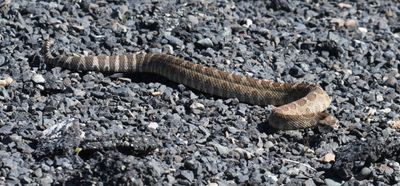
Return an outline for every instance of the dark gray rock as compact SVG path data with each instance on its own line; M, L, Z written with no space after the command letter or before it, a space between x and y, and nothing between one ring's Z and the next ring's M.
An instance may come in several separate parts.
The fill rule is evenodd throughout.
M367 177L372 173L371 169L367 168L369 167L366 167L362 168L360 173L362 177L366 178Z
M213 45L213 43L210 38L203 38L205 39L201 39L197 41L197 44L201 46L202 47L206 48L214 46Z
M174 46L177 46L182 47L184 44L184 42L180 39L174 36L170 35L166 35L165 37L168 41L168 43Z
M4 56L0 56L0 66L3 66L6 62L6 58Z
M316 186L316 185L312 179L307 179L304 183L305 186Z
M194 175L192 171L185 170L181 171L181 174L180 174L182 178L186 179L191 182L195 181L194 180Z
M325 184L328 186L341 186L341 183L335 181L331 179L327 178L326 180L325 178Z

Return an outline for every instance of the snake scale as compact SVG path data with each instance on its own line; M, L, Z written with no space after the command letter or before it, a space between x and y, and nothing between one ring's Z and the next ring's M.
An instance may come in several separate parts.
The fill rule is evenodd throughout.
M43 46L44 60L48 64L74 70L129 73L140 72L153 73L164 77L172 81L183 84L194 89L210 94L226 98L237 98L239 101L262 106L271 104L276 106L269 117L268 122L271 127L281 130L289 130L313 127L321 120L323 120L331 125L337 122L335 117L329 114L325 111L331 102L331 99L325 91L317 84L301 83L280 83L269 80L261 80L222 71L212 68L190 62L180 58L165 54L139 52L130 54L114 56L107 56L103 55L97 56L69 56L65 55L53 56L50 50L53 40L47 40Z

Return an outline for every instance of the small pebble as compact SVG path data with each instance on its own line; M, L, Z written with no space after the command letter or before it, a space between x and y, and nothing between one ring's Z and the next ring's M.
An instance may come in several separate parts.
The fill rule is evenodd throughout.
M200 40L196 42L203 47L207 48L208 47L212 47L213 45L213 41L212 43L211 39L207 38L204 39L200 39Z
M365 167L361 169L361 174L363 177L367 177L368 176L372 173L371 169L367 168L369 167Z
M358 27L358 30L362 33L367 33L368 32L367 28L363 27Z
M328 178L324 180L325 184L328 186L341 186L341 183L335 181L331 179Z
M34 74L32 77L32 81L36 83L45 83L46 81L42 75L40 74Z
M150 129L154 129L153 130L157 129L159 125L157 125L159 124L155 122L151 122L148 124L148 128Z
M357 27L358 25L358 24L357 20L351 19L347 19L349 20L346 20L344 24L346 28L351 29L353 29Z
M188 15L188 19L191 23L193 25L197 25L199 22L198 18L196 16L192 15Z
M351 4L343 3L338 3L338 6L341 8L352 8L352 5Z

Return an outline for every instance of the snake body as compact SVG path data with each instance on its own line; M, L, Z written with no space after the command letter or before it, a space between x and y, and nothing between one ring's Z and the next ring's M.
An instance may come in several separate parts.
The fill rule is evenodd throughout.
M50 50L53 41L48 39L43 46L43 50L45 61L48 64L74 70L110 72L121 72L125 73L142 72L157 74L177 83L181 83L192 88L209 94L227 98L236 98L242 102L259 105L273 105L278 106L273 109L268 121L269 125L277 129L284 130L300 129L315 126L321 120L333 120L334 117L330 115L325 111L330 104L331 100L327 93L317 84L299 83L280 83L269 80L261 80L222 71L212 68L190 62L180 58L165 54L139 52L130 54L113 56L69 56L65 55L53 56Z

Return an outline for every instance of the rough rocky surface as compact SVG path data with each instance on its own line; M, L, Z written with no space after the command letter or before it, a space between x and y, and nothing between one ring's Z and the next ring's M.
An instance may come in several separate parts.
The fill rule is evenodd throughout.
M267 185L334 185L395 184L400 181L399 148L400 144L398 127L400 108L400 8L397 1L351 1L342 3L321 1L290 1L283 0L261 1L159 1L155 0L131 1L63 1L56 2L38 1L2 0L0 4L0 77L10 76L15 80L10 86L0 89L0 185L26 184L37 185L69 184L190 185L228 185L232 184ZM96 72L78 72L45 66L40 51L43 40L49 38L56 39L54 53L105 54L119 54L141 50L168 53L223 70L265 79L270 79L282 82L318 82L334 99L329 111L340 120L339 129L319 127L294 131L273 131L265 122L272 108L240 103L235 99L223 99L195 91L182 85L148 74L104 74Z

